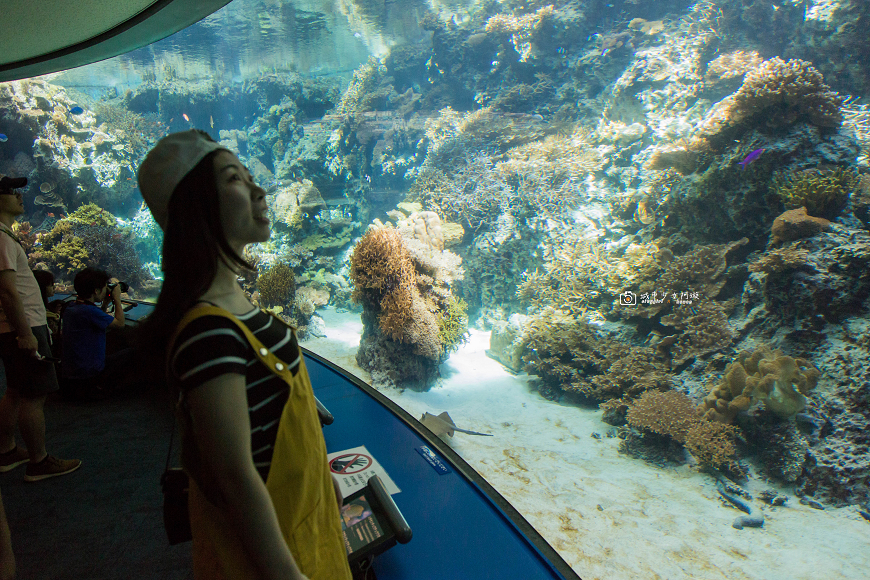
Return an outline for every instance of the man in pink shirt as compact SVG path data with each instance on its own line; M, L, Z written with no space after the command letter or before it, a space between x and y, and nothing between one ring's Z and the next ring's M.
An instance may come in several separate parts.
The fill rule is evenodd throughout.
M65 460L49 455L45 448L45 428L44 405L47 395L59 389L54 367L51 361L43 359L51 356L45 309L38 284L28 264L27 257L19 240L12 228L15 219L24 213L23 197L19 189L27 184L27 178L13 178L0 174L0 353L6 373L6 393L0 401L0 472L6 472L26 462L25 481L37 481L75 471L81 464L81 460ZM27 447L26 451L17 446L15 437L16 427L20 428L22 437Z

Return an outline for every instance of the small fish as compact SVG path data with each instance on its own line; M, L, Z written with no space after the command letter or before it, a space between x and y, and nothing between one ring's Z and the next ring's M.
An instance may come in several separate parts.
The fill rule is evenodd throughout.
M8 139L7 135L0 133L0 142L4 142L8 141Z
M54 218L55 216L55 214L50 212L46 214L48 218L49 217Z
M74 106L69 109L71 114L76 115L80 115L84 113L84 109L80 106L75 105L77 106Z
M213 130L214 127L214 123L213 116L210 115L210 126Z
M421 418L421 423L437 436L446 435L452 437L455 431L472 435L487 436L493 436L490 434L486 434L467 430L456 427L452 419L446 411L436 416L432 415L427 412Z
M761 148L753 151L748 154L744 160L738 163L742 168L742 170L745 170L747 165L758 159L761 155L767 149Z
M187 114L185 113L183 113L182 116L183 117L185 121L190 122L190 120Z

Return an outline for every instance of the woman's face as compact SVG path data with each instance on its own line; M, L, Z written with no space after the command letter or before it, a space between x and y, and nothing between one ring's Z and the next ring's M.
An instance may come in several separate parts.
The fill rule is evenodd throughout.
M266 216L267 210L265 191L254 183L251 174L235 155L226 151L220 151L215 157L215 175L220 203L220 218L228 244L241 255L246 244L267 241L270 236L270 222Z
M49 297L53 296L55 293L55 286L54 284L50 284L46 286L46 296Z

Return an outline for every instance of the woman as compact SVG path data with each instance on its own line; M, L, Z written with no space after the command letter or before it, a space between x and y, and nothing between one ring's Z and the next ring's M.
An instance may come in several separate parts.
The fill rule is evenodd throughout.
M341 532L337 484L328 470L325 447L311 387L294 331L252 305L237 281L241 270L252 268L242 257L246 245L270 239L265 193L237 157L200 131L192 130L164 137L143 161L138 174L140 189L159 226L164 230L163 261L164 281L157 307L142 328L142 346L168 345L166 362L169 384L180 392L179 417L182 428L182 465L191 477L189 504L193 542L195 578L347 579L351 577ZM276 366L285 371L283 378L261 363L241 328L219 313L231 313L282 362Z
M55 295L55 277L50 271L44 270L33 270L33 274L39 286L42 298L46 311L47 322L53 343L59 330L59 313L49 305L49 298Z

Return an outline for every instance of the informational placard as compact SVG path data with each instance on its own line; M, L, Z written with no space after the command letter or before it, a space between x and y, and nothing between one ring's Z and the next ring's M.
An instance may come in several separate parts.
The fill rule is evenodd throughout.
M346 551L349 555L371 544L383 536L384 532L373 513L372 509L365 495L362 495L354 499L349 500L341 507L342 527L344 534Z
M396 485L384 469L364 446L328 454L329 468L339 481L342 497L347 497L356 491L364 487L370 478L375 475L379 476L387 491L392 495L401 491Z

